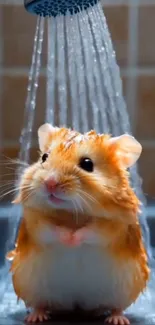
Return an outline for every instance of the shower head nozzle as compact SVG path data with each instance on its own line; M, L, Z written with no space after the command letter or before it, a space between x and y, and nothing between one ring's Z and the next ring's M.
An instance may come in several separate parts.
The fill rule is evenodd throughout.
M24 4L27 11L33 14L39 15L42 16L51 16L55 17L58 15L66 15L68 11L71 14L75 14L82 10L85 10L91 6L95 5L98 1L99 0L24 0Z

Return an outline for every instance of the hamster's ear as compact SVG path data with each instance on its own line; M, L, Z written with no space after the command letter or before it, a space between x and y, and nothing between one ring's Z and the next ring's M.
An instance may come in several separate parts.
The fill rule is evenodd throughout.
M45 149L46 144L47 146L47 141L49 134L51 134L57 130L59 129L56 127L54 127L48 123L46 123L41 126L40 127L38 130L38 137L40 150L43 152Z
M138 160L140 156L142 151L142 147L140 143L132 136L127 134L125 134L118 137L114 137L109 139L110 143L113 145L117 145L117 153L121 161L124 168L128 168L135 164L137 160Z

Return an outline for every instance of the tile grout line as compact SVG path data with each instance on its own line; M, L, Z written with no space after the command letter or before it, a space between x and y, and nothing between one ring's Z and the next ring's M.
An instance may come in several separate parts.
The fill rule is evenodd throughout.
M155 76L155 67L143 67L129 66L128 68L124 67L120 68L121 70L121 74L124 76L128 77L143 76ZM27 77L29 73L29 67L14 67L16 66L8 68L6 67L0 67L0 76L19 77ZM46 76L46 68L42 68L41 71L40 75L42 76Z
M129 11L129 16L128 29L129 33L128 38L129 36L128 43L128 65L129 69L133 67L136 67L137 63L137 58L138 50L137 46L138 42L138 7L134 6L133 5L133 4L135 0L130 0ZM130 117L131 121L132 130L133 134L135 133L136 121L137 112L136 97L137 85L136 81L137 81L136 75L131 76L128 78L127 85L127 104Z
M155 76L155 67L151 67L153 66L149 67L140 67L142 68L136 67L130 67L126 69L127 68L122 68L121 71L122 74L130 77L141 76Z
M28 76L29 74L29 72L30 68L28 67L24 67L14 66L9 68L5 67L1 67L3 68L0 67L0 76L2 75L9 76L17 77L20 76L18 77L24 76ZM46 73L46 68L41 68L41 75L45 75Z

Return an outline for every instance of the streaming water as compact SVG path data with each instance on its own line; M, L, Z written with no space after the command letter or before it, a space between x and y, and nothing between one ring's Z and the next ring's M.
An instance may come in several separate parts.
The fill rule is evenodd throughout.
M64 59L66 50L65 41L65 20L63 15L59 17L56 17L55 22L56 20L56 32L58 36L57 50L58 64L58 77L57 81L59 86L58 88L58 92L59 112L59 124L62 125L66 125L67 123L67 84L66 63ZM49 25L49 30L51 27L49 23ZM50 20L50 22L52 21L54 20Z
M92 127L101 133L110 133L115 136L119 135L126 132L131 133L127 111L122 92L122 85L119 68L117 63L105 17L100 2L87 10L84 10L74 15L59 16L48 19L48 54L47 77L47 96L46 115L45 120L53 124L65 125L70 126L78 130L87 131ZM35 38L34 47L33 61L29 79L28 94L25 110L25 120L21 140L21 147L20 158L27 162L29 158L35 110L39 71L40 67L40 58L43 36L43 18L38 20ZM143 315L153 311L155 298L155 289L151 281L148 291L139 300L128 312L140 310ZM137 171L137 167L131 168L131 179L132 185L140 199L145 203L144 197L141 186L141 180ZM140 220L146 246L151 260L151 253L149 232L146 220L145 210L140 216ZM143 306L145 303L145 310Z
M40 17L39 16L37 23L35 36L34 41L34 46L32 58L32 63L29 75L29 79L27 91L27 97L25 106L24 127L23 127L21 136L20 141L21 150L20 151L19 157L21 161L27 162L29 161L30 149L32 142L32 135L34 119L35 115L36 99L40 69L41 65L41 58L42 48L44 29L44 19Z
M46 115L45 120L53 125L54 125L55 121L55 82L56 76L55 72L56 68L56 23L55 19L51 20L49 17L48 22L48 56L47 75L47 96L46 111Z
M39 77L41 64L41 58L42 48L44 29L44 18L38 17L35 35L34 40L34 45L32 57L32 62L29 74L26 103L25 102L24 121L24 126L21 133L20 142L20 147L19 160L25 163L29 163L30 154L30 150L32 143L32 136L34 120L35 116L36 100L38 84ZM11 236L13 244L15 239L17 229L17 225L19 221L20 217L20 212L16 218L16 223L12 218L10 226L10 244L11 242ZM21 174L23 168L25 168L24 165L18 169L19 175Z

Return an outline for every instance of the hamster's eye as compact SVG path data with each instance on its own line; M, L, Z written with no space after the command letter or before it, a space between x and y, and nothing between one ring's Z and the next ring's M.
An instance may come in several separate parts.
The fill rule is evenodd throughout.
M79 166L83 169L88 172L93 172L94 166L92 160L89 158L82 158L80 161Z
M45 152L42 157L42 163L43 163L47 160L48 156L47 152L46 154Z

